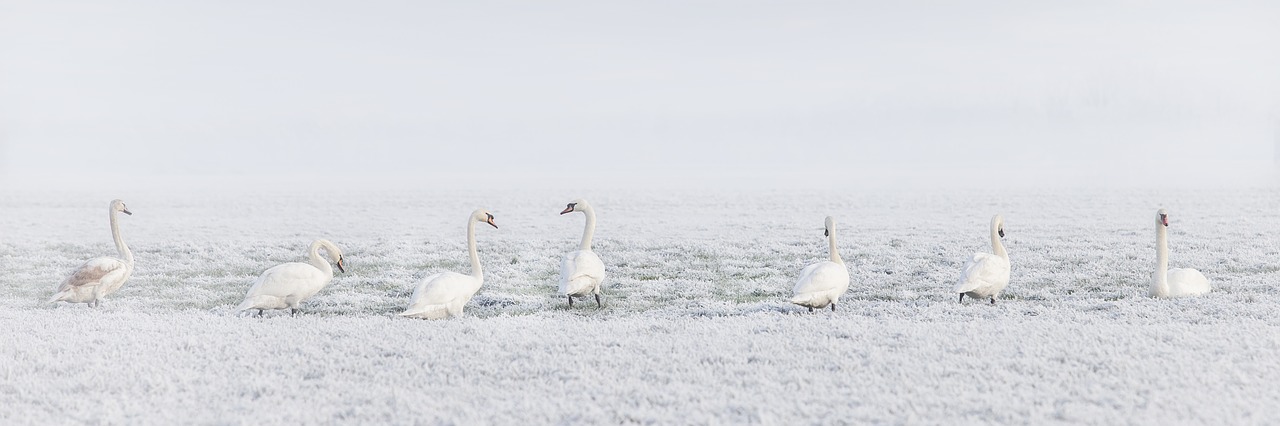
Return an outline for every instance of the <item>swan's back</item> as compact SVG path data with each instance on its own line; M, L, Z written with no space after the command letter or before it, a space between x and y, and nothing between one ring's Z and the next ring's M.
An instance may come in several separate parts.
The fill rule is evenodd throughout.
M850 280L848 270L844 264L828 261L824 261L807 266L803 271L799 279L793 288L793 295L792 302L804 306L819 308L837 300L848 288Z
M481 281L475 277L454 272L444 272L426 277L415 290L409 307L400 316L407 316L434 319L460 315L463 307L481 287Z
M1010 264L1008 260L1000 256L988 253L975 253L966 265L954 290L955 293L976 293L978 297L987 297L996 295L1008 285L1010 277Z
M82 264L57 286L55 296L49 301L66 301L74 303L81 303L91 301L95 291L101 296L106 296L118 290L128 278L132 271L128 263L120 259L109 257L101 257L91 259Z
M559 293L567 295L578 295L593 292L598 293L600 285L606 276L603 261L592 251L586 249L567 253L562 262L561 272L559 284Z
M1167 275L1167 280L1169 292L1168 297L1192 296L1205 294L1211 292L1211 286L1209 280L1199 270L1188 268L1177 268L1168 270Z
M261 296L274 296L279 297L296 296L300 298L305 298L315 294L326 286L332 278L314 266L306 263L291 262L275 266L263 272L250 289L246 298Z

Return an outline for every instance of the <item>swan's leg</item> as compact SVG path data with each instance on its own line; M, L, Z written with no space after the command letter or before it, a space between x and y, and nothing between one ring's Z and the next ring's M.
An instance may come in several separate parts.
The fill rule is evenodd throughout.
M264 313L264 309L258 309L257 316L257 317L261 318L262 317Z
M836 305L834 302L830 304L831 310L833 312L837 311L836 310Z
M813 307L808 307L808 311L811 313L815 311L814 310Z
M291 308L291 316L296 317L296 316L300 311L300 309L295 307L296 308Z
M598 307L598 308L602 308L602 303L599 294L595 294L595 299L597 303Z
M997 304L995 299L994 296L991 296L990 300L990 304L993 305Z
M572 308L573 306L573 300L572 295L568 295L566 296L568 299L568 304L569 308Z
M959 296L959 303L963 303L963 299L965 295L964 293L960 293Z

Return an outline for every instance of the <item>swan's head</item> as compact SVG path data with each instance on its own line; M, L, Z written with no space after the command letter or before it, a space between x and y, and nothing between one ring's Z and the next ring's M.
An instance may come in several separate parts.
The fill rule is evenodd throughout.
M566 208L560 213L561 215L573 212L584 211L590 208L589 204L583 199L578 199L568 204Z
M1158 210L1156 218L1156 222L1158 226L1160 225L1168 227L1168 215L1167 211L1163 208Z
M991 226L995 229L999 237L1004 238L1005 234L1003 227L1003 219L1001 215L998 214L993 217Z
M833 217L829 216L825 218L824 232L824 236L830 236L835 230L835 221Z
M472 220L477 222L486 223L492 226L496 229L498 227L495 222L495 218L494 215L487 211L482 209L480 209L473 212L472 216Z
M335 244L327 240L322 239L317 241L325 250L328 254L330 261L334 262L340 272L345 273L345 263L343 254L340 248Z
M120 212L128 215L132 215L123 201L119 199L111 201L110 207L112 211Z

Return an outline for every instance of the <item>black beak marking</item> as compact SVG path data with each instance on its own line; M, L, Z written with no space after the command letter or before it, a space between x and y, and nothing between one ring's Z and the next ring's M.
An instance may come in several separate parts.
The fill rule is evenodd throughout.
M1004 230L1002 228L998 230L998 234L1002 239L1005 235Z
M825 229L824 230L824 237L827 236L829 236L829 230Z
M345 273L344 261L344 257L340 255L337 265L340 272Z

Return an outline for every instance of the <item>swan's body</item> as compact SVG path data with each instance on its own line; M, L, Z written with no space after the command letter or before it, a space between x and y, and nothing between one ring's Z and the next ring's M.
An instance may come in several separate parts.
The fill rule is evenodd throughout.
M1010 263L1008 255L1001 241L1004 235L1003 226L1003 218L999 215L995 215L991 222L991 242L994 253L975 253L965 266L958 283L953 291L960 294L961 303L966 295L976 299L989 299L991 304L995 304L995 300L1008 284L1010 280Z
M468 246L472 268L472 274L468 275L452 272L445 272L432 275L422 280L415 290L408 307L400 316L430 319L437 319L463 316L464 307L481 287L483 283L483 274L478 255L475 234L475 224L479 222L486 223L497 229L493 215L483 210L476 210L469 216L467 226Z
M1167 245L1168 214L1164 209L1160 209L1157 213L1156 225L1157 229L1157 261L1150 288L1150 296L1159 298L1193 296L1205 294L1211 292L1211 285L1208 279L1199 271L1195 269L1185 268L1168 269L1168 261L1169 251Z
M791 303L806 307L811 311L816 308L820 309L830 306L833 312L839 299L846 291L850 284L850 277L847 268L838 252L835 233L835 223L833 217L826 217L825 233L829 241L829 260L809 265L803 269L799 279L793 288L793 295Z
M132 214L121 200L113 200L109 206L110 223L114 241L120 257L101 257L88 260L74 271L55 290L55 294L47 301L51 303L62 301L73 303L85 303L93 307L99 306L102 299L118 290L130 277L134 268L134 258L131 251L124 242L119 227L117 213Z
M594 233L596 218L593 208L584 200L578 200L569 204L566 209L562 211L561 215L577 211L585 214L586 218L583 236L579 250L566 254L562 261L560 279L558 289L559 294L566 296L570 307L573 303L573 297L581 297L589 294L594 296L599 308L603 306L600 299L601 285L605 277L605 271L603 262L592 250L591 245Z
M294 262L281 264L270 268L260 275L236 309L238 311L257 309L260 316L265 310L290 309L292 314L300 312L299 304L317 293L331 282L333 277L333 269L325 258L321 257L319 250L323 248L328 254L330 259L336 263L340 271L345 272L343 257L340 249L328 240L320 239L312 243L309 250L309 259L307 263Z

